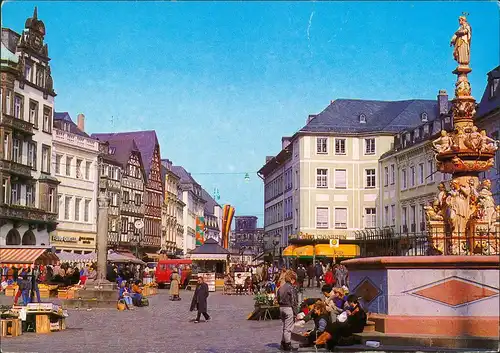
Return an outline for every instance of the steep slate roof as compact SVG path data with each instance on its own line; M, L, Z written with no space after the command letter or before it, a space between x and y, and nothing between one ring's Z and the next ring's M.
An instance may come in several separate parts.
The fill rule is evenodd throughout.
M78 128L77 124L73 122L68 112L54 112L53 119L53 123L55 127L61 130L64 130L63 126L63 122L69 123L70 127L70 132L74 134L86 137L90 137L88 134Z
M488 73L488 84L487 84L481 100L479 104L479 107L476 114L476 117L482 117L486 115L491 112L500 108L500 87L497 88L497 92L495 96L490 99L490 85L493 79L500 79L500 65Z
M218 244L217 241L212 238L208 238L204 244L198 247L191 252L191 254L227 254L231 253L229 251Z
M202 199L205 200L206 204L205 202L204 210L205 214L214 215L214 209L216 206L220 206L210 195L203 187L201 190L202 195Z
M339 99L332 102L327 108L317 115L306 125L298 132L324 132L354 134L363 133L396 133L404 129L416 126L422 123L421 118L421 114L425 112L428 116L428 121L432 121L439 116L437 100L415 100L393 101L360 100L352 99ZM360 114L366 115L366 123L360 123Z
M191 175L191 174L186 171L182 166L172 166L172 170L175 174L179 176L181 184L193 184L200 185L196 181Z
M116 140L124 141L127 140L131 140L135 141L136 146L141 154L144 165L146 176L149 176L150 171L154 153L155 147L158 143L158 139L154 130L148 130L146 131L127 132L115 133L97 133L92 135L101 140L111 141Z
M111 153L106 156L106 157L119 163L123 167L121 168L126 168L129 159L132 152L139 152L139 158L142 166L143 162L143 158L135 142L135 140L131 139L115 139L109 140L97 135L105 135L103 134L91 134L91 138L94 138L99 140L108 142ZM144 176L144 177L146 181L146 176Z

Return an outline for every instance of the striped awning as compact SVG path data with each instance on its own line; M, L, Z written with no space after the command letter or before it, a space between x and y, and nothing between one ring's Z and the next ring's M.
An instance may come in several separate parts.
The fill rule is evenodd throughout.
M194 261L227 261L227 254L191 254L190 259Z
M59 258L53 252L48 252L46 248L0 248L0 263L5 264L54 264L59 262Z

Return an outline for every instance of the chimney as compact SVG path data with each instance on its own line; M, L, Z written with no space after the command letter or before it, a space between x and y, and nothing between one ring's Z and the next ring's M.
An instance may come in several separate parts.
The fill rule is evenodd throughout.
M447 90L439 90L438 97L437 95L438 111L439 115L443 114L447 114L449 109L448 104L448 95L446 91Z
M78 114L77 119L77 125L79 129L83 132L85 132L85 118L84 114Z
M306 123L306 125L310 123L310 121L311 121L317 116L312 114L308 116Z

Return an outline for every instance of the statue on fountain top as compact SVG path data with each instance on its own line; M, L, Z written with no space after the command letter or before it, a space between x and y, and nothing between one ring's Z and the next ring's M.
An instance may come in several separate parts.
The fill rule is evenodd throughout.
M459 27L451 39L450 46L454 46L453 56L460 66L468 66L470 62L470 48L472 33L471 27L467 21L466 16L459 16Z

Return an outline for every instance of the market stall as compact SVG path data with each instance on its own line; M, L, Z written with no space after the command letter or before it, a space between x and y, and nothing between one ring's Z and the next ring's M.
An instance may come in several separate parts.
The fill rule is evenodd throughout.
M229 251L218 244L216 240L210 238L202 245L192 251L189 258L193 261L193 279L195 275L202 274L207 281L210 291L215 291L217 286L217 281L223 281L224 275L227 271L228 264L227 263Z
M6 246L4 247L0 247L0 258L1 284L2 284L1 288L4 292L6 296L15 296L18 289L17 283L15 283L12 275L9 275L9 270L14 267L19 269L24 268L31 268L35 265L54 265L60 262L58 256L51 251L50 248L44 247L28 247ZM42 286L40 289L40 295L45 298L49 296L49 292L55 288Z

